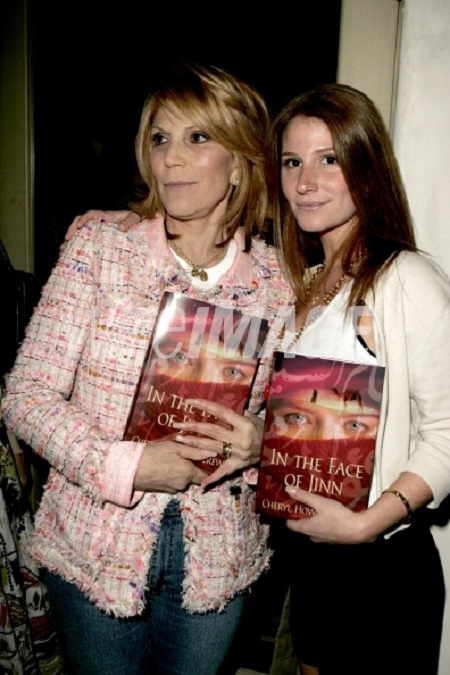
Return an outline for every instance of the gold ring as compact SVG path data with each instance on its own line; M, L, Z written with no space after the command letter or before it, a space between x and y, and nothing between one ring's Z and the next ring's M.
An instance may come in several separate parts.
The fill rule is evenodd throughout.
M225 459L229 459L232 455L232 443L223 441L223 450L222 455Z

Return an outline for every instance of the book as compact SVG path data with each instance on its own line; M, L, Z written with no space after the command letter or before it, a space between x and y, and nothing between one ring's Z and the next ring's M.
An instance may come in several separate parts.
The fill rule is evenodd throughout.
M225 422L187 404L185 399L196 398L219 402L240 414L245 410L268 332L268 320L243 313L236 309L220 307L207 302L191 298L179 293L165 292L160 304L151 342L143 367L125 430L124 440L143 441L173 440L180 431L172 427L175 422L198 421L212 422L227 427ZM210 474L225 460L219 456L194 462Z
M359 364L345 361L313 357L276 351L273 358L273 372L268 391L266 417L256 492L256 508L259 513L282 518L304 518L314 514L313 509L292 498L286 491L286 486L295 486L338 501L356 512L367 508L381 405L385 368L374 364Z

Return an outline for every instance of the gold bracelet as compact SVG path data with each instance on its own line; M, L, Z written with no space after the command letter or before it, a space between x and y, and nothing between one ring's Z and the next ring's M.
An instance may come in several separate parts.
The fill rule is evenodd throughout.
M413 512L410 504L408 500L402 493L395 489L386 489L381 494L390 493L394 495L401 500L405 507L407 511L407 515L403 522L408 525L412 520Z

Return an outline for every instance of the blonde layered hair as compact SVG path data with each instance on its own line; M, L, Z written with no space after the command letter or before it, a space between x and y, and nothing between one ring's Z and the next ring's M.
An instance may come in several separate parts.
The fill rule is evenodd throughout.
M140 125L136 141L136 156L141 175L148 188L148 195L135 207L142 216L153 218L158 212L165 213L149 163L152 147L152 126L156 113L163 108L174 114L180 113L191 120L212 138L236 157L239 168L239 184L234 186L230 196L225 219L228 241L240 225L244 228L247 251L250 247L251 235L264 230L268 211L268 196L266 174L267 143L269 127L269 115L263 98L255 89L243 81L218 67L178 62L166 76L163 82L147 99L143 108Z

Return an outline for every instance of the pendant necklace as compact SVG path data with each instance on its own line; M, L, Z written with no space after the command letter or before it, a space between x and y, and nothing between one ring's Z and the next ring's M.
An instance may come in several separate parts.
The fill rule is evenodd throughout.
M314 323L340 291L348 276L344 271L330 291L325 294L323 298L317 306L314 305L320 298L320 289L310 298L311 308L306 317L305 321L299 330L295 332L291 341L284 351L289 352L297 342L307 327ZM308 300L311 294L312 288L316 279L324 270L325 267L322 263L310 276L309 281L305 290L305 300ZM282 331L281 342L284 337L284 327Z
M194 277L198 277L201 281L205 282L208 281L208 275L205 269L207 267L224 255L226 248L221 249L213 256L209 259L203 263L195 264L172 240L170 243L170 247L191 266L190 274Z

